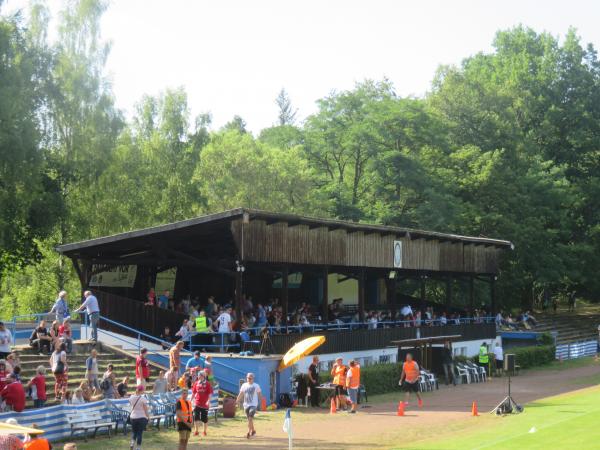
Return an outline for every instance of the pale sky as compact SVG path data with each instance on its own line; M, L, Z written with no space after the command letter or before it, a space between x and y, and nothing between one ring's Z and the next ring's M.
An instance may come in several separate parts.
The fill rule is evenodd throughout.
M334 90L351 89L356 82L367 78L379 80L386 77L394 83L398 94L421 96L428 90L436 68L441 64L459 64L462 59L480 51L489 52L495 31L522 24L563 37L570 25L576 27L584 43L590 42L600 49L600 1L524 1L505 0L501 2L454 0L428 1L282 0L112 0L102 23L103 38L112 41L112 50L108 60L107 73L112 81L117 104L130 117L134 106L144 94L156 95L167 87L185 86L192 115L207 111L213 114L213 128L218 128L237 114L243 117L254 134L276 122L277 109L274 100L282 86L288 91L301 119L316 111L315 101ZM5 0L4 12L20 6L27 0ZM60 0L49 0L54 12L61 5Z

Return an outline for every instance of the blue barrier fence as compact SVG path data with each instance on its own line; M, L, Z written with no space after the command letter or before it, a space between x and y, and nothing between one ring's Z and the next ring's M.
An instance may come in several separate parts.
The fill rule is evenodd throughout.
M598 342L595 340L588 341L584 341L566 344L563 344L556 346L556 359L563 359L561 360L573 359L592 356L596 355L598 348Z

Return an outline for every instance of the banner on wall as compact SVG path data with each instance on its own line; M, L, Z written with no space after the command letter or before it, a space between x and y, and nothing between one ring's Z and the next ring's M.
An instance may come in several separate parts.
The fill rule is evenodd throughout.
M105 271L93 275L89 284L92 287L121 287L132 288L135 282L137 271L137 265L124 265L122 266L116 266ZM98 267L94 264L92 268L93 271Z

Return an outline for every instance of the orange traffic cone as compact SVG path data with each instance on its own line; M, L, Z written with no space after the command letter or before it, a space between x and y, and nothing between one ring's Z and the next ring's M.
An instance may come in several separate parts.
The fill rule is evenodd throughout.
M475 401L473 401L472 406L472 416L477 416L479 415L478 412L477 402Z
M397 416L404 416L405 403L402 401L400 401L398 405L397 412Z
M334 398L332 398L331 401L330 408L330 412L331 414L335 414L337 412L336 403Z
M265 397L262 397L261 402L261 411L266 411L267 409L267 405Z

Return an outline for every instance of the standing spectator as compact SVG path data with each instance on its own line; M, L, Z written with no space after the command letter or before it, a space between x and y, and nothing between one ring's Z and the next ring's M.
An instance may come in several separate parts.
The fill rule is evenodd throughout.
M207 317L211 318L215 315L217 306L215 303L214 298L213 296L209 296L207 302L206 308L205 309L205 313Z
M46 328L46 324L45 320L41 320L37 328L35 329L30 338L30 345L35 348L37 347L38 353L41 355L48 355L51 353L50 346L51 339Z
M148 350L146 348L142 348L139 355L136 359L135 376L136 374L136 385L145 387L148 380L150 376L150 370L148 362L146 358Z
M452 351L450 342L447 340L442 350L442 363L445 376L445 384L448 385L451 377L454 386L456 386L456 382L454 372L454 368Z
M165 378L165 374L163 370L160 370L158 376L154 382L153 389L153 394L159 394L166 393L167 391L167 381Z
M129 377L125 376L121 382L117 384L117 389L118 398L125 398L127 394Z
M489 362L488 347L486 343L484 342L483 341L479 349L479 354L478 358L479 366L483 367L485 370L487 375L489 375Z
M64 396L68 383L68 371L67 358L65 350L65 344L60 344L54 351L51 356L49 361L52 372L55 378L55 384L54 391L56 400L60 400Z
M131 408L130 419L132 431L132 438L130 444L130 449L133 449L135 444L136 450L140 450L141 448L143 432L145 431L150 415L147 400L143 394L145 389L144 385L137 385L135 395L130 396L129 401Z
M31 397L33 400L34 408L39 408L44 407L47 399L46 390L46 378L45 380L46 369L43 365L39 365L36 370L36 374L28 383L26 387L31 390Z
M156 302L156 294L154 288L151 287L147 295L147 302L144 304L147 306L155 306Z
M500 341L496 341L495 346L493 352L494 352L495 362L496 372L500 375L502 374L503 368L503 361L504 357L503 353L503 349Z
M320 399L319 390L316 388L319 384L319 360L318 356L313 356L311 365L309 366L308 373L308 377L309 381L308 386L310 391L311 407L318 407L320 403Z
M193 411L191 403L187 398L188 392L187 388L181 391L181 395L176 404L176 412L177 426L179 434L179 450L186 450L190 435L192 430L193 416Z
M59 337L66 345L66 350L69 355L72 351L72 346L73 342L72 335L72 330L69 317L66 317L63 321L62 325L59 326Z
M97 342L98 338L98 334L97 332L100 313L99 305L97 298L93 295L91 291L88 290L84 292L84 297L85 299L81 306L75 312L81 312L85 309L92 327L92 337L90 341Z
M253 419L257 410L262 393L260 386L256 383L254 383L254 373L247 373L246 382L241 385L239 394L236 400L236 402L241 404L248 420L248 431L246 436L248 439L256 434L254 426Z
M169 290L165 290L163 294L161 294L158 298L158 307L162 309L167 309L168 307L169 302L170 298L170 294Z
M225 348L229 342L229 334L232 330L232 319L231 314L233 308L229 307L217 318L217 329L221 336L222 347L221 348L221 352L225 351Z
M568 311L570 312L574 312L576 307L576 293L577 292L573 291L568 294Z
M116 377L113 371L113 365L108 363L107 369L103 376L102 380L100 383L100 387L103 393L105 399L115 399L115 392L116 388L115 385L115 381Z
M169 350L169 360L170 370L179 376L179 372L181 367L181 351L184 346L184 341L179 341Z
M97 353L96 349L92 349L89 356L86 361L86 368L85 377L89 384L89 386L95 389L100 389L98 378L98 368Z
M200 421L203 423L203 436L207 435L208 412L209 408L210 397L213 392L211 384L206 380L206 376L203 371L199 371L198 375L198 379L193 385L192 392L194 407L194 436L199 436Z
M3 322L0 322L0 359L5 359L11 352L12 338L12 333L8 330Z
M178 373L170 369L166 372L165 376L166 380L167 388L168 391L173 391L177 389Z
M335 389L336 405L338 409L345 405L345 401L346 391L345 387L346 385L346 381L347 367L343 363L343 359L340 357L338 357L332 367L331 374L333 378L333 383L336 387Z
M25 392L22 384L15 379L14 375L10 374L8 378L8 383L3 389L0 395L7 406L12 410L16 412L22 412L25 407Z
M351 407L350 413L356 413L356 407L358 403L358 395L360 384L360 365L354 359L349 362L350 367L347 373L346 380L346 385L352 406Z
M58 294L57 298L52 308L49 312L49 314L55 314L55 319L59 324L63 323L64 318L68 316L67 293L65 290L61 290Z

